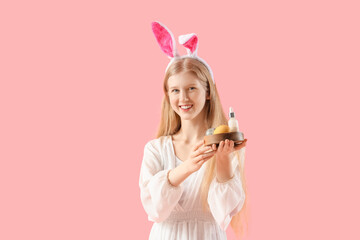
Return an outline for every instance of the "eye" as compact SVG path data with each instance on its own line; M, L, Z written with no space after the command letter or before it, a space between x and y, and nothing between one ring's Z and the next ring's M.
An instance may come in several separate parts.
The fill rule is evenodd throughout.
M195 90L197 88L193 87L188 88L191 90Z
M180 90L177 89L172 89L171 92L176 93Z

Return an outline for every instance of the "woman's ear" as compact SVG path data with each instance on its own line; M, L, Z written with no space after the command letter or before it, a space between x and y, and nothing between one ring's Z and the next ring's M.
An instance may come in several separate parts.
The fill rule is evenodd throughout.
M208 91L207 93L206 100L210 100L210 95Z

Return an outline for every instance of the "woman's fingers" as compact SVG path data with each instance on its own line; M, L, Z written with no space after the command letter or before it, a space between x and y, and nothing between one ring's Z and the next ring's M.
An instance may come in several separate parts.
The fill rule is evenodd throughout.
M234 141L230 140L228 140L227 148L226 151L231 152L234 150Z
M201 147L194 152L193 152L192 156L195 157L204 153L212 149L211 146L203 146Z
M231 148L230 147L230 143L231 145L230 140L226 139L224 145L224 150L225 152L229 152Z
M225 139L226 140L220 142L218 146L217 147L215 143L210 146L205 146L203 141L199 142L194 148L192 153L191 156L195 163L199 163L201 161L205 159L207 160L211 158L212 156L218 152L220 153L223 152L231 152L235 150L239 150L245 146L246 144L247 139L243 139L245 140L239 145L235 145L234 141L233 140Z
M246 146L247 139L243 139L245 140L240 144L235 146L235 150L239 150L244 147Z
M212 157L208 157L208 158L201 160L198 162L196 163L200 166L210 159Z
M224 154L229 153L235 150L234 148L234 144L235 145L233 140L226 139L222 141L219 144L218 148L216 152L220 154Z
M222 152L223 151L225 142L223 141L222 140L219 144L218 150L216 150Z
M211 152L205 153L197 156L194 158L194 162L197 163L202 160L207 160L211 158L213 155L214 157L215 152L213 151Z
M200 141L194 146L193 151L195 151L199 149L204 143L204 140Z
M212 144L212 150L215 151L217 150L217 148L216 144Z

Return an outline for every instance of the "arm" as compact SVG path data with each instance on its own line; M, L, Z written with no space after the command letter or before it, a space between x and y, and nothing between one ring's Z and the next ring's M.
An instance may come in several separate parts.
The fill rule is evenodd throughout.
M218 157L216 159L216 177L217 181L221 183L226 182L232 178L233 178L234 174L234 170L232 167L232 165L231 160L229 155L227 155L222 158Z
M177 186L183 182L186 178L194 172L199 170L204 163L212 157L215 153L215 151L210 151L212 147L206 147L204 144L203 140L199 142L198 142L192 150L192 151L188 160L184 162L174 169L169 172L169 181L173 186Z
M148 215L149 220L156 222L161 222L165 220L169 216L171 212L177 204L182 194L183 190L182 185L175 186L171 185L168 180L167 175L170 170L163 170L160 153L151 143L146 143L144 150L144 154L140 174L139 183L141 195L141 201L145 211Z
M227 228L233 216L238 213L241 209L245 201L245 193L242 186L241 178L240 173L239 162L237 157L234 151L229 154L225 154L221 156L221 154L217 155L216 164L216 176L211 183L209 188L208 199L208 203L211 211L216 221L224 231ZM243 158L244 156L245 147L238 152L242 155ZM220 144L218 151L222 150Z
M183 163L177 167L169 171L168 179L170 184L175 187L179 186L188 176L192 174L186 167L187 166Z
M216 152L206 152L212 148L203 145L203 140L194 147L189 159L173 169L169 170L162 170L161 157L158 150L150 143L146 144L144 151L144 156L141 168L139 183L141 194L141 199L143 206L149 217L149 220L159 222L164 221L171 213L171 212L177 204L182 194L183 190L181 183L190 175L194 172L199 170L203 164L213 156Z

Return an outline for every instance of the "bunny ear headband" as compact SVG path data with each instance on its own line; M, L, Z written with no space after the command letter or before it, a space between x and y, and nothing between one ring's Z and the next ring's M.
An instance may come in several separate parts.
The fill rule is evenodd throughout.
M193 33L179 36L179 43L184 46L187 50L187 55L180 56L177 51L176 44L174 37L170 30L164 25L159 22L155 21L156 22L152 22L152 30L160 47L165 54L171 59L165 71L166 72L169 67L173 62L176 59L184 58L188 57L196 59L203 63L208 69L211 75L214 85L215 83L213 73L210 67L204 60L197 56L198 42L197 34Z

